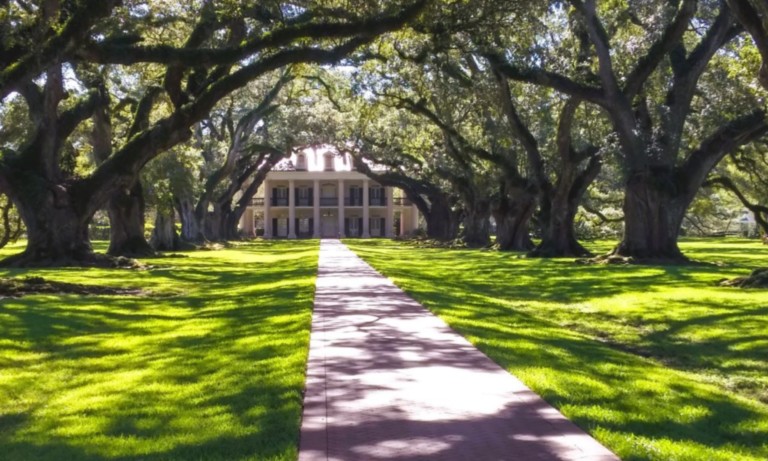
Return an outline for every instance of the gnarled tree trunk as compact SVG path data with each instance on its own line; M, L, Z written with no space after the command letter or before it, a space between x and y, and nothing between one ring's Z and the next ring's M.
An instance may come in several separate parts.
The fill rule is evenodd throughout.
M207 240L212 241L219 241L223 240L222 229L222 223L224 218L219 207L214 205L213 210L208 212L203 222L205 227L205 235Z
M142 187L138 179L130 189L121 189L111 197L107 208L110 221L110 244L107 254L114 256L126 256L131 257L154 256L155 251L145 238L145 204Z
M578 162L565 162L559 175L557 183L553 191L546 191L542 194L541 207L543 224L542 229L542 240L536 248L528 254L532 257L564 257L571 256L580 257L591 256L590 252L579 243L575 235L574 222L578 207L589 186L596 178L601 168L599 156L593 155L583 172L577 172Z
M93 251L88 236L88 226L91 214L84 210L84 203L68 190L59 186L48 187L40 183L40 178L31 178L21 179L17 178L9 178L9 182L14 182L10 196L17 208L26 226L27 244L25 251L2 261L2 265L11 267L16 266L74 266L95 264L99 258ZM20 182L39 183L37 187L32 187L30 183L25 186Z
M566 257L571 256L580 257L591 256L590 252L580 244L576 238L574 228L574 220L579 204L579 200L568 200L558 203L552 203L551 208L542 214L542 241L527 256L532 257Z
M457 238L459 230L459 223L457 215L452 208L446 197L431 194L429 197L429 208L426 213L420 209L425 218L427 237L433 239L441 241L449 241Z
M177 210L181 221L181 237L184 241L192 243L205 241L202 232L201 226L195 211L195 204L190 198L186 197L179 198L177 197L175 201Z
M240 234L238 228L241 216L236 211L224 212L222 218L222 235L225 240L241 240L244 236ZM250 235L246 237L252 237L255 235Z
M180 249L179 237L175 225L175 215L172 209L165 209L161 207L156 214L154 228L150 240L151 245L158 251L172 251Z
M491 211L489 202L485 200L480 200L473 203L468 203L464 211L464 217L463 222L464 226L461 237L465 244L470 247L476 248L485 247L490 244L490 219Z
M625 195L623 207L625 222L623 238L612 254L646 260L686 261L678 246L678 236L686 210L693 197L692 193L682 193L671 171L665 170L632 175L625 186Z
M497 202L493 208L492 214L496 223L496 241L501 251L528 251L534 246L530 237L529 226L530 220L536 208L535 196L529 194L523 193L513 199L503 198Z

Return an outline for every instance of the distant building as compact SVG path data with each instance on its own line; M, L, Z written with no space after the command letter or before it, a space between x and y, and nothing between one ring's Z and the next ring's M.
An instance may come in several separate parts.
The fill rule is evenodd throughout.
M417 209L399 190L381 185L354 169L348 156L329 148L321 147L307 149L278 164L266 177L252 204L243 215L240 224L241 231L249 235L262 234L266 238L294 238L393 237L397 234L406 235L413 233L418 229L419 214ZM396 233L395 222L399 225Z
M741 215L738 219L737 222L739 226L739 231L743 236L748 237L755 237L759 236L759 232L756 221L753 214L749 210L744 210Z

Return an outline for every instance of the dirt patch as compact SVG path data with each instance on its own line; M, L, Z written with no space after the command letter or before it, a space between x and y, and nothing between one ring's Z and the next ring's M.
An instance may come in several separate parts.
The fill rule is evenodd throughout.
M721 286L745 288L761 288L765 289L768 288L768 268L760 268L752 271L752 273L748 276L722 280L718 284Z
M0 298L9 297L16 298L31 294L47 293L54 294L105 295L138 295L147 294L142 289L133 289L69 283L59 282L47 280L41 277L25 277L23 278L0 278Z

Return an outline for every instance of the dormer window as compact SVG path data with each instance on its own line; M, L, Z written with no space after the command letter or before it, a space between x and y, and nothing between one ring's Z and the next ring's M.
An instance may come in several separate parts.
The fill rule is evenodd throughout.
M303 154L299 154L297 155L296 164L296 168L297 170L306 171L307 169L306 160L306 156Z
M324 159L324 171L333 171L335 170L334 165L334 158L333 154L325 154Z

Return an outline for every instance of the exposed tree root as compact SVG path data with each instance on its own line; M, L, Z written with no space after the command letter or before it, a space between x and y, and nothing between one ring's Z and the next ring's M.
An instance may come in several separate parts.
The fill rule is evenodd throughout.
M136 260L120 256L112 256L90 252L73 255L66 257L48 257L25 251L0 261L0 267L88 267L111 268L146 269L149 267Z
M627 256L623 256L612 253L591 258L582 258L575 261L578 264L601 264L612 265L616 264L621 265L644 265L667 266L671 265L678 266L693 266L708 265L710 264L691 260L683 256L672 258L642 258Z
M718 283L721 286L745 288L768 288L768 268L760 268L752 271L749 276L723 280Z
M94 295L140 295L146 293L142 290L79 284L50 281L40 277L25 277L23 278L0 278L0 298L9 297L15 298L31 294L44 293L67 294Z
M526 256L530 258L544 258L567 257L571 257L588 258L594 256L592 253L580 245L573 245L566 248L557 248L553 246L544 246L540 245L528 252Z

